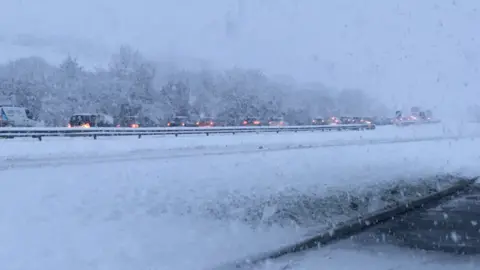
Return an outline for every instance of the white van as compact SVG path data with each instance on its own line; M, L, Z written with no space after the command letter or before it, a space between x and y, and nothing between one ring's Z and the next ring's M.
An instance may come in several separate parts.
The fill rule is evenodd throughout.
M33 120L29 112L26 108L9 105L0 105L0 127L30 127L37 126L37 121Z

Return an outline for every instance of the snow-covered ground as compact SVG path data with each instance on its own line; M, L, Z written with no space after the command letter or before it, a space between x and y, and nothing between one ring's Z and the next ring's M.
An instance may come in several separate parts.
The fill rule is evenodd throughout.
M218 152L255 150L261 147L267 147L271 149L282 149L296 147L315 147L327 145L358 144L401 141L410 140L435 140L446 138L480 136L480 124L458 124L445 124L403 127L387 126L381 126L372 131L320 132L308 132L271 134L265 133L258 134L214 135L209 136L187 135L177 137L171 136L145 136L140 139L134 137L101 137L96 140L89 138L69 138L47 137L40 141L31 138L19 139L8 139L0 140L0 159L15 160L26 160L38 158L73 158L99 156L103 157L121 154L162 154L167 155L184 154L188 151L214 151Z
M207 269L220 263L257 252L268 250L301 238L307 231L295 227L261 226L254 222L255 211L260 212L260 219L268 214L280 197L323 197L341 190L360 192L402 179L415 184L420 178L445 173L458 173L471 176L480 174L480 139L473 138L478 129L472 126L462 129L446 128L439 125L398 129L393 127L380 128L374 131L357 132L269 134L201 137L109 138L94 140L75 138L36 140L4 140L0 142L0 151L2 155L0 201L0 265L2 269L28 270L93 269L189 269ZM319 264L328 269L348 269L369 262L369 269L424 269L423 262L443 264L435 259L435 255L399 252L397 261L368 250L338 249L308 253L294 269L318 269ZM462 139L440 140L444 136L470 137ZM333 146L346 142L362 142L345 147ZM472 261L456 263L467 270ZM413 142L386 143L400 139L407 139Z

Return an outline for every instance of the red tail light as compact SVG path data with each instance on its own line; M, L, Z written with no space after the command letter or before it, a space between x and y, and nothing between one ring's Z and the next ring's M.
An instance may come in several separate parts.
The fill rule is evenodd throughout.
M243 125L247 125L248 122L247 121L243 121Z

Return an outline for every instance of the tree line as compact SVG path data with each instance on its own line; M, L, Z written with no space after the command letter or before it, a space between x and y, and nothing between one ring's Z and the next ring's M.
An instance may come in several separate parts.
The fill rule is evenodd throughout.
M227 121L236 121L244 117L251 116L263 118L282 116L291 123L300 123L317 116L340 115L372 116L385 114L387 111L385 107L360 89L332 89L320 83L300 83L266 75L259 70L251 69L233 68L225 70L201 69L188 69L165 63L148 60L138 51L128 46L122 46L117 53L113 54L107 68L86 69L73 57L67 56L60 65L53 65L40 57L23 58L0 65L0 96L30 110L34 119L44 121L47 126L64 126L70 116L75 113L88 112L106 113L115 117L131 114L160 125L175 115L186 115L194 117L215 117Z

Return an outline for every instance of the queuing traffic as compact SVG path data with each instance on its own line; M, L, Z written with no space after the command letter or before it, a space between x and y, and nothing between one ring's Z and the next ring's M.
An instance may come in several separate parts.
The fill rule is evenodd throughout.
M266 118L255 116L247 116L236 119L224 119L220 117L195 117L187 115L176 115L167 120L166 123L151 121L147 118L136 115L124 115L115 117L101 113L76 113L71 116L66 126L70 128L111 127L133 128L146 127L200 127L205 128L219 126L275 126L279 127L286 126L319 125L332 125L365 124L374 126L389 125L405 126L408 125L432 123L438 123L440 120L434 118L431 110L424 111L417 107L412 107L410 114L404 115L401 111L397 111L394 117L374 116L376 117L354 116L337 115L325 116L320 116L309 119L297 120L292 122L287 120L282 116L278 116ZM0 105L0 127L28 127L41 126L41 123L33 119L28 109L21 107Z

